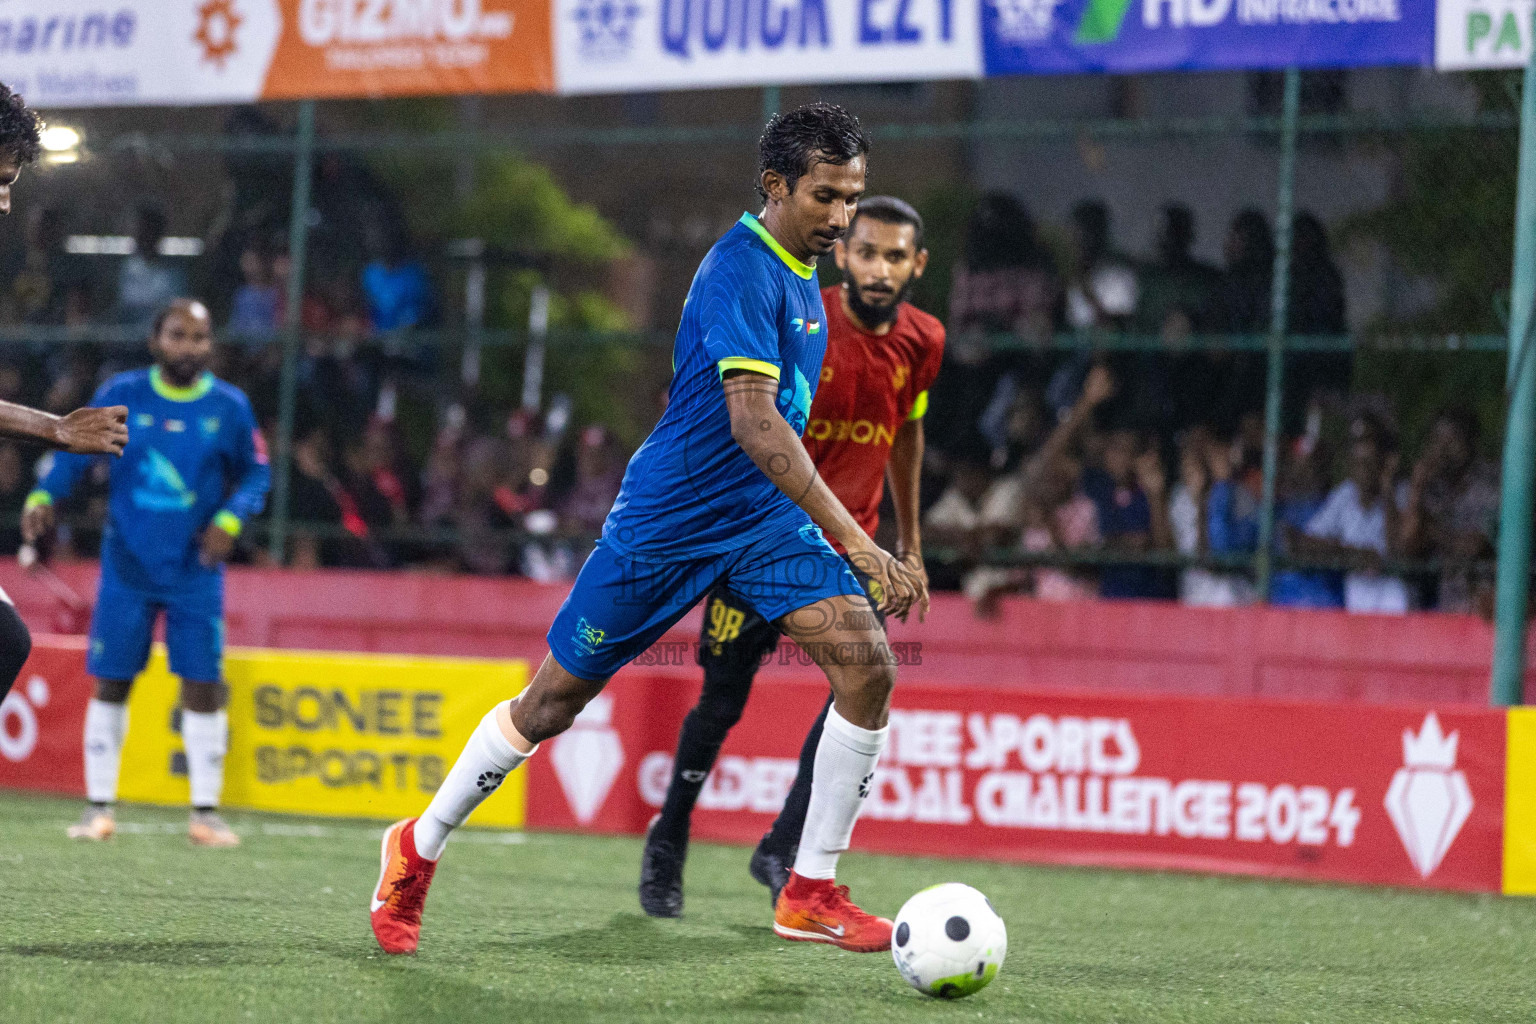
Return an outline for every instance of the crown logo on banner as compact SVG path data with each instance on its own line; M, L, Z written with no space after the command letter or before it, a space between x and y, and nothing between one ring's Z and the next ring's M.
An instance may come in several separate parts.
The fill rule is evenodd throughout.
M609 694L601 694L593 699L577 717L571 729L554 740L550 758L569 807L580 825L590 824L602 808L624 763L624 751L620 735L611 726L615 698Z
M1459 736L1458 731L1445 736L1436 713L1429 712L1416 735L1411 729L1403 732L1404 766L1394 774L1384 801L1385 807L1413 865L1423 878L1429 878L1440 865L1472 811L1474 802L1465 774L1455 768Z
M1417 736L1410 730L1403 731L1404 764L1411 768L1432 768L1448 770L1455 767L1459 733L1453 732L1448 737L1444 735L1437 716L1432 711L1427 716Z

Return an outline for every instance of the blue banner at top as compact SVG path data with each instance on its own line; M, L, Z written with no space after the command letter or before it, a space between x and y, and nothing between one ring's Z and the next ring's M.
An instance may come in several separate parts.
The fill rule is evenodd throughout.
M1096 72L1125 73L1172 70L1215 70L1434 64L1435 0L983 0L983 39L987 75Z

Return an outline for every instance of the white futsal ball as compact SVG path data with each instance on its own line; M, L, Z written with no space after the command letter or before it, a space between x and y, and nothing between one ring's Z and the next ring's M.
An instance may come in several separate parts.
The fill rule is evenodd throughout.
M935 998L955 999L970 995L989 985L1000 969L1006 954L1007 938L1005 925L982 892L961 883L947 883L928 888L910 897L897 916L892 938L892 954L899 972L914 988Z

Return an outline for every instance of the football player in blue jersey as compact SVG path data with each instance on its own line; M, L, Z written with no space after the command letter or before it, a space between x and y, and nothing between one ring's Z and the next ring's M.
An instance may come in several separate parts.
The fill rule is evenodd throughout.
M224 565L245 523L262 509L271 479L266 450L247 395L211 374L212 326L208 311L200 302L181 298L158 316L151 331L152 368L115 375L97 391L96 402L126 405L134 435L108 474L108 519L102 539L100 588L92 620L87 668L98 682L86 714L84 737L88 805L80 822L68 831L74 839L103 840L116 831L113 814L131 684L147 662L155 620L164 612L171 671L181 678L181 726L192 802L189 836L197 846L236 846L238 838L217 813L228 734L222 678ZM53 529L55 504L66 499L93 462L91 456L60 454L26 504L22 532L31 541Z
M42 444L49 447L82 454L119 455L127 441L126 408L82 408L62 417L13 403L0 401L0 437ZM40 155L42 122L9 87L0 82L0 216L11 212L11 190L25 167L35 162ZM0 589L0 702L3 702L31 652L31 636L5 592Z
M846 849L885 740L895 660L870 604L899 617L927 597L923 578L874 544L818 475L801 440L826 348L826 319L814 266L847 230L864 189L868 141L856 118L838 106L817 103L773 117L760 140L758 188L763 212L745 215L710 249L693 280L676 339L668 406L655 429L632 458L602 535L548 633L550 652L523 694L486 714L424 814L387 829L371 917L379 945L391 954L416 951L425 896L448 835L542 742L563 732L617 670L653 644L717 583L724 585L808 651L830 679L834 698L817 751L812 791L796 862L775 909L775 930L781 937L867 952L890 948L891 922L858 909L834 877L839 854ZM869 594L822 531L836 539L871 582Z

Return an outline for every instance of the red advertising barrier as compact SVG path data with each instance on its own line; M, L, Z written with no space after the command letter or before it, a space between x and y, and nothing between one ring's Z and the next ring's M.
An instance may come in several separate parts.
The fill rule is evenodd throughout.
M1036 691L1190 695L1410 703L1487 703L1492 630L1476 617L1432 614L1384 616L1269 608L1193 609L1153 602L1050 603L1007 599L997 619L977 619L963 597L939 593L926 621L892 625L892 640L916 646L919 656L902 667L902 685L1006 681ZM241 646L490 657L524 657L536 663L545 655L544 635L568 588L516 579L334 570L307 572L231 569L227 597L227 637ZM0 581L34 631L83 632L87 617L71 613L57 595L61 584L89 602L95 599L95 563L60 563L51 586L0 558ZM700 621L697 609L667 635L669 667L689 666ZM787 649L762 671L765 678L818 680L818 670L801 662Z
M0 787L84 795L82 732L86 707L94 687L85 669L86 639L75 637L36 637L33 651L10 693L0 705Z
M854 839L856 849L958 857L1236 873L1460 890L1500 891L1506 719L1501 711L1458 707L1334 705L1273 700L1086 696L1026 693L1014 689L900 684L896 695L891 740ZM631 673L619 676L570 729L529 762L528 825L533 828L640 833L665 794L677 731L699 688L691 676ZM694 821L695 838L736 842L754 841L766 829L793 779L799 745L826 695L824 684L769 681L759 685L703 793Z
M1017 687L901 684L891 718L891 738L854 840L856 848L906 854L1236 873L1462 890L1498 891L1501 883L1506 743L1503 711L1459 706L1334 704L1256 699L1032 693ZM700 689L695 673L625 670L567 731L529 762L527 824L533 828L639 833L664 798L678 728ZM700 799L693 830L697 838L751 843L766 829L792 782L801 740L825 698L825 683L767 678L760 682ZM81 731L90 689L83 638L40 636L19 681L0 709L0 787L81 794Z

